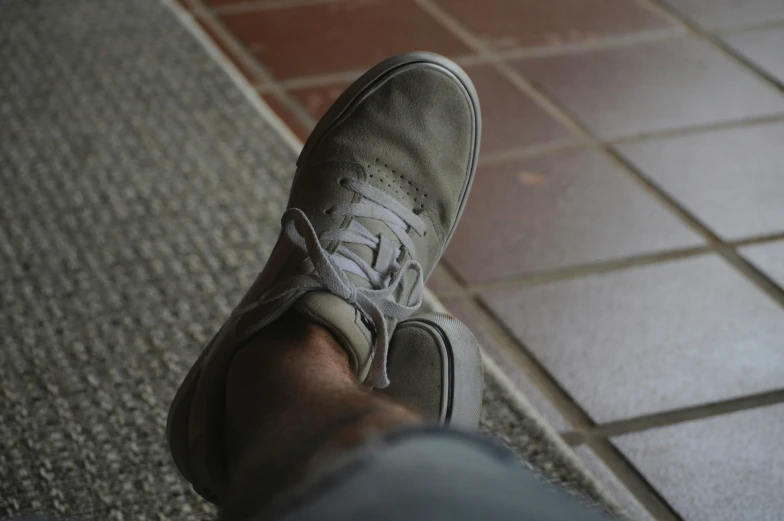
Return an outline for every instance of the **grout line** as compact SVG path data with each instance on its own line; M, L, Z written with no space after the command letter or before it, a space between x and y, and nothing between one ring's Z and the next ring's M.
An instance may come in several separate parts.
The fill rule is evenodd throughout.
M579 429L563 435L570 439L576 439L583 443L592 437L607 438L645 430L663 427L691 421L705 419L727 414L783 403L784 399L784 389L777 390L706 404L693 406L621 420L584 429Z
M586 148L591 143L586 143L573 139L561 139L546 143L525 147L521 149L513 149L482 154L480 152L479 164L483 166L488 166L506 163L521 159L524 159L547 155L559 152Z
M592 439L585 444L608 468L631 493L646 510L658 521L685 521L662 495L654 488L634 465L609 441L602 439Z
M492 55L492 61L496 62L519 59L548 57L558 55L570 55L621 47L637 44L658 42L689 37L688 33L681 27L672 26L665 28L647 31L643 31L620 35L605 36L595 39L572 42L547 44L512 49L496 50L482 42L483 47Z
M514 149L486 154L480 157L480 164L499 164L524 158L532 158L572 149L587 148L601 150L606 147L679 137L712 132L749 127L780 124L784 121L784 113L776 114L722 122L669 129L625 136L609 140L579 141L585 137L577 136L571 140L566 139L554 141L539 145L534 145L520 149Z
M586 436L584 435L582 431L568 431L560 433L561 437L564 441L568 445L572 447L577 447L585 443Z
M705 245L639 255L626 258L572 266L537 272L532 272L520 275L481 282L473 283L460 282L452 275L455 280L455 288L460 285L460 289L449 289L439 292L443 298L461 297L464 292L473 297L478 296L483 292L501 288L519 287L535 285L581 277L601 274L654 265L713 253L720 254L717 246ZM724 243L721 245L734 249L764 244L784 240L784 233L774 233L745 238Z
M465 284L465 290L474 297L483 292L501 288L535 285L574 278L648 266L708 254L716 250L707 244L679 249L639 255L622 259L618 259L537 272L533 272L519 276L498 279L479 283Z
M748 23L722 26L707 26L703 29L707 32L718 33L725 35L734 34L758 30L762 30L774 28L779 28L784 26L784 17L780 18L775 18L762 22L752 22Z
M248 50L229 32L210 10L205 7L202 0L191 0L198 6L193 12L197 17L210 27L225 46L231 50L247 67L267 85L268 92L277 98L299 123L308 128L312 128L316 124L310 114L279 84L274 76L250 54Z
M747 69L767 84L780 92L784 92L784 83L775 75L766 70L766 69L744 55L729 44L717 36L710 35L706 37L710 43L722 51L741 65L746 67Z
M450 59L462 67L470 67L484 65L489 64L487 57L476 54L470 54L468 55L458 56Z
M784 309L784 287L780 286L777 282L741 255L734 249L730 246L726 246L726 251L721 252L727 261L728 261L739 271L751 280L775 302Z
M737 240L730 243L733 247L737 248L754 245L767 243L782 240L784 240L784 232L780 233L769 234L753 237Z
M265 94L272 94L276 91L275 86L267 84L268 83L262 83L262 84L255 86L255 88L256 92L260 95Z
M248 1L225 5L214 6L213 9L220 14L237 14L258 11L264 11L315 5L328 4L332 4L346 0L251 0Z
M780 123L784 120L784 113L778 113L769 115L758 116L742 119L716 122L705 125L697 125L657 131L653 131L614 138L615 139L599 142L604 146L625 144L648 140L684 136L694 134L751 126Z
M745 68L749 72L768 85L779 91L784 93L784 84L776 77L744 56L726 43L718 36L704 29L695 21L677 11L663 0L639 0L656 12L685 28L693 35L705 41L721 52L726 57Z

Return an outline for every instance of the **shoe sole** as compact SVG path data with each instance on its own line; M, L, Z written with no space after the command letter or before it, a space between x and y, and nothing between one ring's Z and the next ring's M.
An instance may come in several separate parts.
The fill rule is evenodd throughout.
M333 104L316 126L307 140L297 160L297 167L308 159L324 135L369 94L391 77L411 68L424 65L439 70L455 79L458 84L462 86L472 108L473 124L471 158L455 221L446 238L441 254L446 250L464 210L466 200L472 186L478 158L479 145L481 138L481 116L478 96L471 80L461 68L450 60L439 55L426 52L412 52L390 58L373 67L352 84ZM194 479L189 454L190 434L188 428L192 401L202 369L202 362L211 351L215 337L212 338L190 370L174 397L167 419L166 435L175 465L183 476L193 484ZM195 491L209 500L211 494L193 485ZM424 276L428 277L436 265Z
M452 427L474 430L477 428L481 408L484 377L480 346L469 329L458 320L448 315L437 313L429 313L406 321L404 327L414 327L418 324L425 325L437 333L442 354L445 363L442 386L446 399L442 406L446 405L446 410L442 412L441 422Z
M205 490L200 490L194 483L193 473L190 467L189 446L190 442L188 426L192 401L202 369L202 362L208 356L212 349L217 333L202 352L187 374L183 382L178 389L172 402L167 419L166 435L175 465L183 476L191 483L195 491L207 499L214 502L209 492Z

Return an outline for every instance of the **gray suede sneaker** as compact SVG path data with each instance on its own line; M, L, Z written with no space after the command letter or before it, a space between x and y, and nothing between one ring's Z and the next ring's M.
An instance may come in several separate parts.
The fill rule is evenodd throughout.
M220 498L226 480L222 444L225 375L235 352L253 336L291 309L328 328L345 348L358 381L379 390L390 386L387 371L390 336L399 322L411 316L421 305L424 283L445 250L463 210L476 168L480 137L480 114L476 91L465 73L450 60L430 53L411 53L389 59L367 72L344 92L315 128L300 155L281 234L267 264L244 298L192 367L173 400L166 429L175 463L197 492L212 502Z
M477 428L481 409L483 385L483 370L479 345L468 328L454 317L437 313L428 313L400 322L393 335L390 343L387 366L391 383L389 387L379 391L420 414L427 419L445 425L472 430Z

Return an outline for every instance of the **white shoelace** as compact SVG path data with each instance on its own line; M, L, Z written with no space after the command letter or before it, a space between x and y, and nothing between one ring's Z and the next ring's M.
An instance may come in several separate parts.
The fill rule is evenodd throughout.
M397 262L402 250L384 235L374 236L363 226L353 219L348 228L324 231L319 238L306 214L297 208L290 208L282 217L283 232L293 245L307 254L302 273L278 283L267 290L254 302L235 310L235 315L262 306L271 307L264 321L253 328L255 332L277 319L306 293L325 290L343 299L357 308L371 320L375 329L376 343L368 382L375 388L386 388L389 384L386 368L390 335L386 323L386 318L402 320L414 313L421 305L424 285L422 268L418 262L410 259L401 265ZM364 197L360 202L341 205L332 209L332 215L370 218L382 221L391 229L401 246L413 252L413 243L408 234L410 228L423 237L426 232L426 225L422 219L395 199L375 187L354 179L344 179L340 185ZM393 301L396 290L403 284L408 270L414 270L418 276L406 306ZM376 259L373 266L346 247L347 243L364 245L374 250ZM350 273L369 281L371 288L357 287L346 274ZM335 253L329 253L322 245L332 242L341 242Z

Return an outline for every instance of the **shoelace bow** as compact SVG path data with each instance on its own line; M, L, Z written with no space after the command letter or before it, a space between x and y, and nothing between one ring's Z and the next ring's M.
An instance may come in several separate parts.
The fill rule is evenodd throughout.
M262 324L257 324L254 330L260 329L278 318L305 294L313 291L326 290L356 307L372 321L376 342L369 378L371 386L382 389L389 385L386 367L390 336L385 317L403 321L421 306L424 285L421 265L413 260L397 263L402 250L384 235L375 236L354 219L347 228L324 231L319 237L305 213L296 208L290 208L282 217L283 232L293 245L307 254L301 274L279 282L267 290L254 302L235 310L235 315L262 306L272 307ZM340 185L364 197L360 202L341 205L332 209L332 215L370 218L382 221L391 229L400 244L410 252L415 248L408 232L410 228L422 237L426 232L426 225L422 219L395 199L375 187L354 179L343 179ZM417 278L406 306L394 301L394 294L404 283L408 270L415 270ZM375 262L371 265L354 252L346 247L348 243L364 245L374 250ZM371 288L358 287L349 279L348 272L370 282ZM322 244L341 242L335 253L329 253Z

